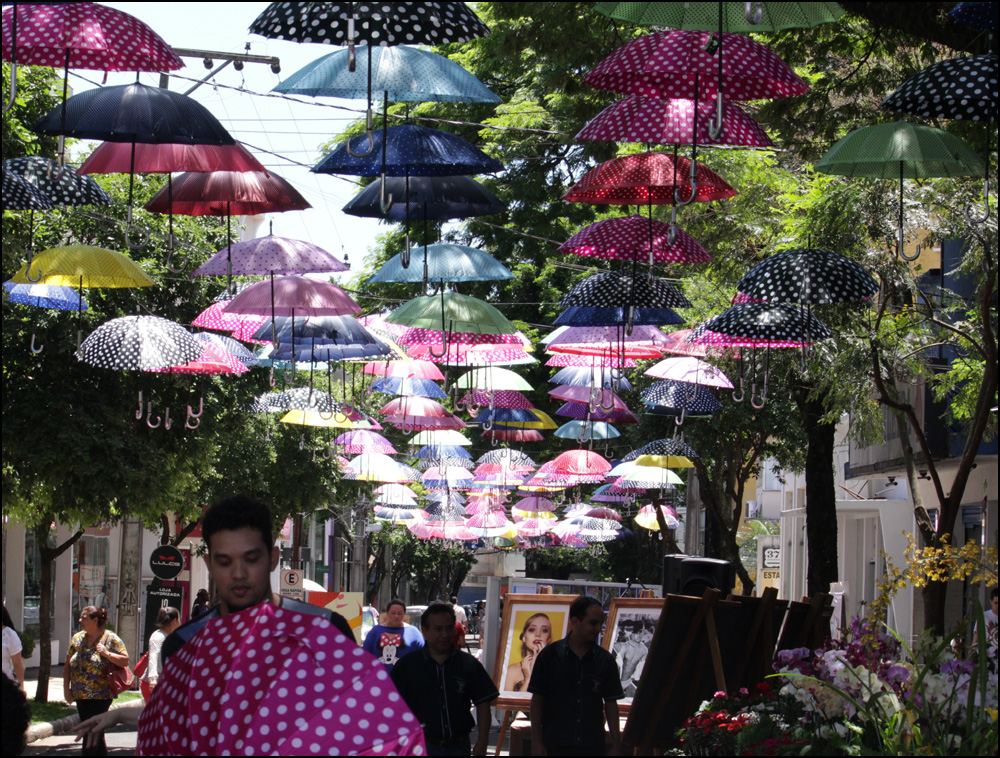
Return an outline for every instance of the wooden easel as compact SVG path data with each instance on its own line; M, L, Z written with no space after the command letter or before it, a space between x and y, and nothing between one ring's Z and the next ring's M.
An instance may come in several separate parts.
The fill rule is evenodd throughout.
M790 602L780 634L777 646L777 651L805 647L816 649L823 645L829 633L829 624L833 610L832 606L833 596L827 593L817 593L811 598L805 598L800 602Z
M769 673L774 656L777 637L787 606L787 602L777 600L778 589L769 587L758 597L730 595L729 600L741 604L739 627L741 634L746 634L745 643L731 666L727 666L727 692L733 692L742 687L752 690Z

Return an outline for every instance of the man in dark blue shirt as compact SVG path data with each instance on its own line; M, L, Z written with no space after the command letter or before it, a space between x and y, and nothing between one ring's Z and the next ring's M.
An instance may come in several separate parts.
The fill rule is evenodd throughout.
M570 606L570 631L566 637L547 646L537 655L528 688L532 695L530 708L532 755L605 755L605 717L611 738L611 755L620 755L621 745L617 699L624 697L617 666L611 654L595 643L603 627L605 614L599 601L589 596L580 596Z
M454 648L456 618L453 607L449 603L435 602L425 610L421 618L421 631L425 640L425 646L400 659L391 670L391 677L401 696L420 722L424 732L428 756L451 756L486 755L491 722L490 703L500 695L489 675L478 661L468 653ZM470 737L473 723L470 711L472 705L476 706L477 740L473 748Z

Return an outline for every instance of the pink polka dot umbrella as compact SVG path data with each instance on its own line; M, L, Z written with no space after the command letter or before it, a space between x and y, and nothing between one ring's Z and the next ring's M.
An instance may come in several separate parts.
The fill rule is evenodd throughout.
M678 228L674 241L670 242L670 225L660 221L650 219L637 215L602 220L590 225L576 233L559 247L560 253L613 260L633 260L637 255L649 257L651 261L659 263L696 263L712 261L711 255L692 236Z
M364 754L425 755L421 726L405 704L380 662L334 628L325 618L297 613L263 602L251 608L213 620L166 663L159 685L139 721L137 755Z

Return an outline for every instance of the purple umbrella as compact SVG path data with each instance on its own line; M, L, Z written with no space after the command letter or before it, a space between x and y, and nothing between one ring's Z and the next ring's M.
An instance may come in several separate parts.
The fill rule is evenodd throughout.
M358 304L340 288L331 283L298 276L283 276L252 285L238 295L223 308L223 312L230 313L281 316L331 316L360 314L362 310Z
M345 453L352 455L357 455L365 453L378 453L386 455L399 454L390 441L382 435L368 430L352 430L340 435L334 440L335 444L340 445Z
M340 272L350 270L348 266L328 252L309 242L270 235L265 237L245 241L224 248L211 257L208 261L194 271L192 275L222 276L235 274L240 275L287 275L299 273L330 272Z

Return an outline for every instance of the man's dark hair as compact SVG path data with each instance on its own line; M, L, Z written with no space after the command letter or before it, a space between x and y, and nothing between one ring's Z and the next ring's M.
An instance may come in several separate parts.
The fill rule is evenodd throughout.
M31 709L24 692L5 675L0 675L2 679L2 745L3 755L18 756L22 754L26 746L25 734L30 724L31 716Z
M422 614L420 622L421 628L428 629L430 626L430 616L438 614L447 614L450 618L452 626L456 623L456 617L454 607L449 603L442 601L433 601L425 610Z
M274 545L272 526L272 515L267 506L245 495L238 495L217 502L208 509L202 518L202 535L209 552L211 552L211 536L220 531L233 531L248 527L261 533L266 549L270 550Z
M991 590L990 597L991 601L994 598L998 597L998 589L999 588L995 587Z
M396 605L401 606L405 613L406 606L405 602L399 598L393 598L387 603L386 608L386 612L388 612L390 608Z
M585 619L589 608L595 606L603 608L602 603L594 597L586 595L581 595L574 600L570 607L569 614L569 618Z
M458 604L458 600L457 596L453 595L450 598L450 600L453 605L457 605Z

